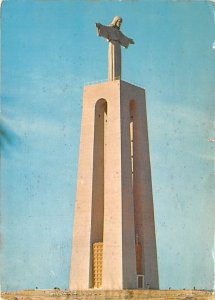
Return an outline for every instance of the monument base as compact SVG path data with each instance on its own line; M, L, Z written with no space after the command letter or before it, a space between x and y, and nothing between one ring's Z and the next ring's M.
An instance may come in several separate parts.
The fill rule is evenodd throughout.
M1 299L8 300L72 300L95 300L110 299L108 300L117 299L123 299L160 300L210 300L215 300L215 292L204 291L194 290L116 290L112 291L110 290L90 289L86 291L66 291L55 289L53 290L27 290L12 292L8 292L2 293Z
M159 284L156 243L154 214L151 175L145 93L144 89L121 80L114 80L84 87L83 108L78 178L77 183L76 205L74 223L70 282L69 286L70 290L87 290L93 287L97 288L101 287L105 290L115 290L140 288L149 285L153 289L159 289Z

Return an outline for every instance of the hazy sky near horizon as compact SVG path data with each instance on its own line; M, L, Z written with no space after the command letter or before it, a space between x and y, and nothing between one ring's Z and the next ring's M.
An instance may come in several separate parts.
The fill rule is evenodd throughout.
M146 88L148 122L153 188L160 284L161 289L181 289L185 288L210 289L214 288L214 264L213 260L214 242L215 197L214 180L214 143L209 141L214 135L215 73L215 51L212 46L215 39L214 3L210 1L139 0L135 1L102 1L52 0L48 1L36 0L11 0L3 2L1 14L2 52L2 106L1 142L2 148L1 165L2 263L2 290L12 290L38 288L68 288L74 210L80 134L83 87L90 82L107 80L107 42L96 35L95 22L109 24L116 14L123 17L122 31L136 42L127 49L122 49L123 57L123 79Z

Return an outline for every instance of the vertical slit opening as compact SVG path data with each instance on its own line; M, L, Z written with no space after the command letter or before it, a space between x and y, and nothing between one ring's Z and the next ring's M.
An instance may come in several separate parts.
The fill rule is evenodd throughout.
M92 201L91 238L91 278L90 287L98 288L102 287L102 280L103 258L103 238L104 216L104 177L105 145L105 130L107 122L107 103L105 99L101 99L96 102L95 108L94 135L93 167Z
M133 187L133 181L134 165L134 153L133 149L134 151L133 145L134 147L133 140L133 117L134 116L130 115L130 149L131 157L130 155L131 164L132 180L132 189Z
M130 142L131 152L130 150L131 155L130 160L131 160L132 184L133 194L134 208L134 212L135 234L135 239L136 261L136 272L138 280L140 280L140 274L142 277L143 273L143 267L142 269L143 263L142 264L143 257L143 250L142 245L140 241L139 231L136 213L138 209L137 204L137 199L135 199L134 189L135 187L135 181L137 174L137 169L138 163L136 160L136 149L136 136L135 132L138 130L137 125L137 116L136 105L135 100L131 100L130 103Z

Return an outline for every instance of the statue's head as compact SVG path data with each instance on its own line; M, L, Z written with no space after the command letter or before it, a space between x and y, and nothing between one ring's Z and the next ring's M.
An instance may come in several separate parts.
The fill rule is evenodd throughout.
M115 16L112 22L111 21L111 26L115 27L119 29L120 29L121 24L122 22L122 18L119 16Z

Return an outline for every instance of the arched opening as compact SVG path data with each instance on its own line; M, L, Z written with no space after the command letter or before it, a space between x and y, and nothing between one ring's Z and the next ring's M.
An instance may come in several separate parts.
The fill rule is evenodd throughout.
M107 119L107 102L105 99L101 99L96 102L95 108L94 123L94 137L93 170L92 199L91 240L91 254L92 274L91 287L98 288L102 286L102 280L103 258L103 238L104 216L104 180L105 142L105 138Z

